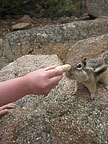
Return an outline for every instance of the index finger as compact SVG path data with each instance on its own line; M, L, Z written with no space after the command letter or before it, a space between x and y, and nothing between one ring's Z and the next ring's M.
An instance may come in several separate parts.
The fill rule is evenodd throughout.
M51 70L51 69L55 69L57 66L55 64L54 66L50 66L43 69L46 71Z
M56 77L54 76L62 75L63 71L62 69L52 69L47 71L46 71L48 75L49 78Z

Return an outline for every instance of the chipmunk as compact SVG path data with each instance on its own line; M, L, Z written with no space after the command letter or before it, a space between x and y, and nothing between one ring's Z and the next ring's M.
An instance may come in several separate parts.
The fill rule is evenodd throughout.
M74 95L78 89L78 84L81 83L87 87L90 93L92 101L94 98L96 90L96 85L98 81L99 83L99 81L106 85L106 88L108 88L107 86L108 84L108 52L106 53L101 57L103 58L97 59L92 59L88 60L85 58L81 61L80 61L76 64L74 65L76 66L71 66L71 67L70 71L66 72L66 76L71 79L74 80L76 80L77 84L76 82L77 86L75 88Z

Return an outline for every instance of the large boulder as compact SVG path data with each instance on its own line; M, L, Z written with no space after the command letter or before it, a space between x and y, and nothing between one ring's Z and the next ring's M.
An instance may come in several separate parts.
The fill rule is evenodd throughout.
M94 36L96 36L104 34L108 32L108 19L96 19L98 20L86 21L77 21L75 22L58 25L49 25L40 29L36 30L38 29L25 30L13 32L8 34L4 37L2 45L0 45L0 51L2 51L0 55L0 59L1 63L0 64L0 68L4 66L4 64L6 64L13 61L18 58L24 55L31 54L56 54L60 57L62 61L64 61L66 54L69 48L70 47L77 41L83 39Z
M93 37L82 40L79 41L74 44L69 50L66 57L67 57L66 60L67 63L75 64L73 63L77 60L80 60L86 57L86 58L91 59L89 58L94 58L101 57L103 53L106 53L104 52L108 51L108 33L100 36L94 37Z
M26 96L20 100L17 101L17 108L9 111L7 115L2 116L0 119L0 143L3 144L55 144L59 143L66 144L72 143L77 144L94 144L92 143L99 144L103 143L107 144L108 136L107 126L108 116L108 109L107 105L108 101L108 91L102 88L104 87L100 87L96 94L95 101L90 103L88 100L89 95L87 90L83 88L83 89L78 92L74 98L70 93L74 87L74 83L67 79L64 74L63 78L60 82L57 87L50 92L48 96L42 96L30 95ZM28 55L22 57L11 63L5 67L0 71L0 81L2 81L13 78L21 76L31 71L33 71L39 68L45 67L51 65L58 65L62 64L56 55L36 55L38 56L32 55Z
M108 16L108 0L90 0L89 6L88 9L88 13L93 16L95 17L102 16Z
M36 55L38 56L32 55L25 55L27 56L23 56L12 63L11 63L7 66L2 69L0 73L0 81L4 81L8 79L10 79L24 75L31 71L38 70L36 69L42 68L47 66L56 65L61 65L62 63L59 58L55 55ZM44 96L40 96L36 98L36 96L34 97L35 96L30 97L32 96L28 96L26 97L20 101L20 100L16 102L22 106L22 108L25 104L26 107L32 108L36 108L39 102L38 101L42 99L43 97ZM53 96L54 97L55 96L53 92L53 90L50 98L54 100ZM57 89L57 91L56 92L58 96L60 94L60 90L59 89L59 93ZM65 86L61 86L63 89L63 87L67 87L68 85L67 83ZM58 87L56 88L58 89ZM37 100L38 98L39 100ZM34 102L35 100L35 104ZM62 91L61 92L62 94Z

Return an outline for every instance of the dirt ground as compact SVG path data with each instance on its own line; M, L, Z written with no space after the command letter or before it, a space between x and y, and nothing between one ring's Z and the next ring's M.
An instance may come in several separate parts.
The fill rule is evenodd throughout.
M22 21L20 20L24 18L23 17L16 19L12 19L0 20L0 38L1 38L7 34L7 33L11 32L11 27L16 24L22 22L28 22L28 20L31 24L31 28L39 28L49 24L58 24L56 23L60 24L61 22L61 20L56 18L54 19L49 18L45 18L33 19L28 16L27 15L26 20L24 17L25 21L23 19Z

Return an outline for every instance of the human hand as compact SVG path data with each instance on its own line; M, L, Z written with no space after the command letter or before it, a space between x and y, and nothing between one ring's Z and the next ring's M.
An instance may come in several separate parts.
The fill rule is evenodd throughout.
M28 91L27 89L27 94L32 94L43 95L47 95L50 91L51 89L56 87L60 80L61 80L63 71L62 69L56 69L55 70L56 66L51 66L53 67L49 67L37 70L28 74L25 76L27 87Z
M3 106L0 107L0 116L5 115L7 112L8 114L8 109L16 108L15 107L16 105L12 103L8 103L10 104L7 104Z

